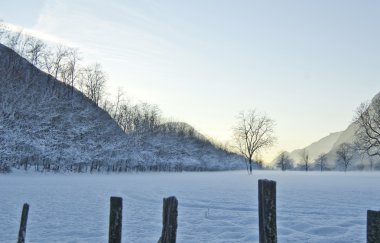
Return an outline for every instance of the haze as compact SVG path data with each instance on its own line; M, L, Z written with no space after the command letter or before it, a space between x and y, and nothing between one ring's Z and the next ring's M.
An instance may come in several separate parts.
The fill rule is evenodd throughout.
M203 133L222 142L230 141L237 114L242 110L255 109L264 112L276 121L276 134L278 141L275 147L263 154L264 159L269 161L281 150L291 150L304 147L329 133L345 129L352 120L353 112L357 106L379 92L380 35L378 28L380 21L380 3L376 1L176 1L93 1L86 0L66 1L51 0L17 1L1 1L0 18L15 27L20 26L30 33L46 40L78 47L87 61L101 63L109 77L109 93L116 93L117 87L122 87L132 99L155 103L164 111L164 116L187 122Z

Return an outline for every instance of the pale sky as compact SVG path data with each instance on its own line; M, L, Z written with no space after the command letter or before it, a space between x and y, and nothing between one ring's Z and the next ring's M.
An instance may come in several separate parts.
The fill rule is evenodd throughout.
M227 0L156 1L150 0L126 1L64 0L0 0L0 18L5 22L18 26L42 38L78 47L87 62L100 62L109 77L109 93L115 92L120 86L136 101L144 101L156 104L161 108L164 116L189 123L201 132L222 142L230 141L237 114L242 110L254 109L265 113L276 121L275 133L278 138L276 146L262 154L265 160L270 161L281 150L291 150L304 147L332 132L344 130L352 120L354 111L361 102L371 99L380 89L380 1L320 0L316 1L298 0L279 1Z

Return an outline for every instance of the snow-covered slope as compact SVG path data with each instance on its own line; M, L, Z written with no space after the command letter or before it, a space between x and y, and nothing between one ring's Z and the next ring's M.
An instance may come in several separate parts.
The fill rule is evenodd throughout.
M313 161L321 154L326 153L332 149L336 142L343 132L334 132L336 133L332 133L325 137L317 141L302 149L298 149L291 152L289 155L295 163L300 163L302 159L302 155L305 149L309 155L309 159Z
M51 170L100 171L111 170L115 171L156 169L169 170L180 169L209 170L243 168L244 164L242 158L217 148L211 143L196 136L184 136L180 134L161 131L146 134L125 134L107 112L97 106L76 89L73 93L69 87L43 72L39 70L10 49L0 44L0 162L16 166L32 167L41 170Z
M338 167L339 169L340 165L336 163L337 158L336 156L336 152L341 144L344 143L352 144L354 142L354 138L356 130L356 126L355 123L351 123L344 131L332 133L316 142L306 147L301 149L297 149L289 153L290 158L294 161L296 165L301 163L303 151L306 150L309 155L309 158L312 164L318 156L323 153L326 153L327 159L327 167L331 169ZM354 150L352 164L351 168L355 169L360 168L364 168L369 167L369 158L365 156L360 155L357 151ZM374 98L380 96L379 92ZM279 159L276 158L273 163Z
M336 141L333 146L330 150L326 152L327 154L327 161L329 162L330 166L331 167L337 166L335 162L337 158L336 153L339 147L342 143L346 143L351 144L354 142L354 137L356 129L355 125L356 124L352 123L343 131ZM356 152L353 163L355 165L359 163L361 158L359 154L357 153Z

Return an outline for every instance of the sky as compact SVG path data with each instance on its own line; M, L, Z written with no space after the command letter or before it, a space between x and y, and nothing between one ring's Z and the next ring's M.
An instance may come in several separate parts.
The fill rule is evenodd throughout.
M49 41L57 42L79 48L87 63L100 62L108 77L108 91L112 96L120 86L133 100L157 104L163 112L163 116L175 120L187 122L204 134L224 143L230 141L238 112L255 109L275 120L276 145L260 155L266 161L270 161L282 150L290 151L304 147L333 132L344 130L352 121L355 109L362 102L369 100L380 91L380 1L324 0L315 1L297 0L280 1L228 0L197 0L189 1L167 0L158 1L148 0L131 1L115 0L38 0L30 1L12 0L0 0L0 19L15 26L22 26L24 30Z

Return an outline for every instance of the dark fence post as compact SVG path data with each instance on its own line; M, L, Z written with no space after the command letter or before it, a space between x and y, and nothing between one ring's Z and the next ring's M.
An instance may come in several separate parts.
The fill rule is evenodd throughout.
M163 198L163 225L162 234L158 242L159 243L174 243L176 242L177 220L178 213L177 209L178 205L178 200L174 197Z
M26 230L28 216L29 206L26 202L23 206L21 218L20 226L19 230L18 239L17 243L23 243L25 242Z
M277 237L276 214L276 182L268 180L259 180L258 185L259 215L259 243L273 243L277 242Z
M109 243L121 243L122 231L122 198L118 197L111 197L110 200L110 207L109 228Z
M380 211L376 211L368 210L367 213L367 243L376 243L380 242Z

